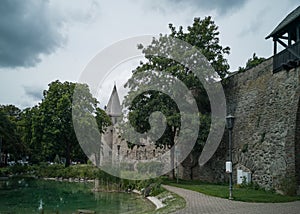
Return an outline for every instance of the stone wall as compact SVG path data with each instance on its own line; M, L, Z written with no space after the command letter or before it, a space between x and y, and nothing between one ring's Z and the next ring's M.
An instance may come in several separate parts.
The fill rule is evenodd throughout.
M296 167L299 171L299 165L296 166L295 155L296 148L295 144L297 137L296 133L299 134L299 126L296 132L296 121L299 102L299 68L288 71L283 70L273 75L272 68L273 61L271 57L263 63L256 67L243 73L236 74L230 77L225 89L228 113L235 115L235 122L233 132L233 162L235 169L242 167L249 169L252 173L253 180L265 188L280 188L280 184L284 178L290 178L295 177Z
M109 126L104 133L101 138L102 145L100 153L100 166L109 165L118 165L121 163L133 165L137 163L138 161L143 162L165 162L169 163L170 161L168 155L162 155L169 151L169 149L156 147L154 144L147 141L143 139L140 139L140 146L135 145L133 148L129 148L127 142L123 140L120 134L118 128L118 124L113 126Z
M229 179L228 178L225 173L225 164L228 152L228 144L226 140L225 140L220 143L220 145L216 152L208 162L201 169L198 164L198 159L200 155L201 154L191 154L187 157L185 161L181 163L181 166L179 170L179 174L181 179L190 180L190 179L195 180L199 180L209 182L221 182L219 183L225 182Z
M295 143L295 159L296 173L297 183L300 187L300 108L298 105L298 108L296 120L296 126Z
M282 182L291 181L296 177L299 186L300 184L300 110L299 103L300 91L299 80L300 68L294 69L287 71L283 70L277 73L273 74L272 69L273 59L271 58L254 68L241 73L234 74L229 78L224 88L227 104L227 113L235 116L235 122L233 130L233 165L234 169L233 178L236 184L237 169L241 169L252 173L252 180L267 189L281 189ZM225 173L225 163L228 157L228 132L225 131L223 139L217 151L210 161L201 169L197 166L192 169L193 179L198 179L216 182L228 182L228 177ZM189 167L181 168L183 178L188 179L187 175L191 173Z

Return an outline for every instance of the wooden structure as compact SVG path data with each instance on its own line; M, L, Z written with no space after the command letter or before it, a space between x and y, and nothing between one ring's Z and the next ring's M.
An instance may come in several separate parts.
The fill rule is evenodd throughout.
M273 73L277 72L283 69L288 70L300 66L300 6L293 11L273 30L271 34L266 37L266 39L273 38L274 44ZM284 47L285 49L278 53L277 52L277 47L278 43Z

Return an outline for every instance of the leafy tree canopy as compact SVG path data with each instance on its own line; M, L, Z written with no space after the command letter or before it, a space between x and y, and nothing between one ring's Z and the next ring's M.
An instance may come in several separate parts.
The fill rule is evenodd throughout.
M74 130L72 118L72 108L79 110L81 114L86 115L81 119L80 124L96 124L95 130L103 134L106 127L111 124L110 118L103 110L97 107L98 102L91 94L87 85L69 82L61 82L57 80L49 84L49 88L43 92L43 99L39 104L31 108L27 108L21 111L20 109L12 105L0 106L0 134L2 141L1 152L11 155L11 160L17 160L29 155L30 162L34 163L38 163L46 161L52 161L57 157L64 157L66 160L65 165L69 167L71 160L84 162L88 159L83 152L77 140ZM72 105L74 97L73 97L75 86L77 91L77 100L80 101L77 106Z
M245 71L255 67L260 64L266 60L264 57L260 57L256 56L256 52L255 54L254 52L252 58L248 59L248 60L245 67L239 67L238 72L245 72Z
M12 160L22 158L22 155L24 155L25 148L20 138L20 134L18 128L18 122L19 124L21 110L17 107L13 105L1 105L0 108L0 136L2 141L1 150L5 155L10 154L10 157ZM6 163L7 161L7 155L5 161Z
M230 48L228 47L223 48L219 43L219 36L218 28L210 16L203 19L195 18L193 24L184 31L182 25L178 29L169 23L170 34L166 35L160 35L158 39L154 38L152 42L149 46L145 47L140 43L138 47L144 54L146 61L141 63L133 72L132 76L125 86L131 90L124 101L125 107L129 110L128 117L131 125L140 133L144 133L150 130L149 118L151 114L156 111L160 111L164 114L166 121L166 128L162 137L154 142L159 146L165 146L172 147L175 143L176 137L180 132L181 120L180 112L177 105L169 95L158 90L149 90L141 94L137 95L138 89L149 83L158 82L163 87L172 84L174 81L172 77L179 79L193 94L196 99L197 105L199 109L197 120L203 119L205 122L210 121L210 105L206 91L200 81L190 69L170 58L163 57L159 54L152 53L160 53L184 57L189 55L188 50L183 50L179 47L173 44L168 38L174 38L186 42L200 50L218 74L221 79L225 77L228 72L229 66L224 56L229 54ZM209 124L203 129L199 131L203 132L198 137L198 145L202 145L206 138L202 136L207 135L209 128ZM200 58L198 55L192 54L192 63ZM174 90L171 93L176 96L181 92ZM212 76L204 76L208 79ZM191 116L194 120L196 116Z
M40 104L30 109L25 109L22 114L24 128L23 129L23 141L26 141L29 145L30 156L34 162L47 161L53 161L56 156L65 158L65 165L69 167L71 160L84 162L87 158L80 146L75 133L72 117L72 108L79 109L77 106L72 106L75 87L77 91L77 99L80 100L80 107L81 113L89 116L82 119L86 121L79 121L82 123L86 123L94 120L99 123L100 133L108 125L107 116L97 106L98 102L91 94L87 85L69 82L61 82L57 80L49 84L49 88L43 92L44 98Z

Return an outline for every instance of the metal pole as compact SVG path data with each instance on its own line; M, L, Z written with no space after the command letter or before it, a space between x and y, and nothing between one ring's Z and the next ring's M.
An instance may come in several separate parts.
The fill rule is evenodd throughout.
M176 178L178 184L179 182L179 160L180 150L179 149L175 149L175 153L176 163Z
M175 149L176 161L176 175L177 185L178 183L178 150Z
M232 130L230 127L229 132L229 160L232 164ZM232 176L233 172L232 171L234 170L231 170L230 174L229 185L229 200L232 200L233 199L232 192L232 183L233 185Z
M177 173L176 171L177 175L176 178L177 176L177 185L179 180L178 175L178 164L177 166L177 171L176 169Z

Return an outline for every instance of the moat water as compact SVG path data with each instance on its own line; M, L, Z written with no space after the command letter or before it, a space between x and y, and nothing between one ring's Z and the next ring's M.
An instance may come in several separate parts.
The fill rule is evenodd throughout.
M0 213L20 213L24 214L37 213L60 213L67 214L76 213L76 211L80 209L96 211L96 213L143 213L155 210L155 208L152 203L138 195L125 193L118 193L92 192L93 185L86 183L75 183L52 181L37 180L35 179L15 178L4 181L0 181Z

